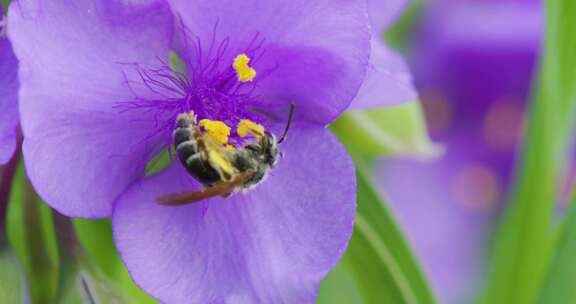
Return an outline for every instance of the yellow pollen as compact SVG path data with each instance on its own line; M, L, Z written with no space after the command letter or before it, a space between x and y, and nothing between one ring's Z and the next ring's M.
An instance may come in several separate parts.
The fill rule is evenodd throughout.
M260 137L264 136L264 134L265 128L261 125L245 119L241 119L237 127L237 134L241 137L245 137L249 134L250 134L256 137Z
M203 127L206 132L216 140L219 144L226 145L228 142L231 128L227 126L224 122L211 120L207 119L202 119L199 124L199 125Z
M253 68L249 66L250 58L245 54L241 54L236 56L233 63L233 67L236 72L238 80L241 82L249 82L253 80L256 76L256 72Z

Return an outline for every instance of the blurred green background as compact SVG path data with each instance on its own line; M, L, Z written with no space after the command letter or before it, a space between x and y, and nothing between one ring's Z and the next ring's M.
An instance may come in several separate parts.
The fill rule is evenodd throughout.
M542 3L534 1L481 1L483 6L475 6L474 1L460 1L456 10L453 1L413 1L402 17L381 37L409 59L422 99L390 108L347 113L331 126L354 158L357 166L358 204L355 230L346 255L321 285L319 303L576 303L576 218L574 182L574 141L576 102L576 2L572 0L549 0ZM132 282L115 249L109 221L71 220L55 213L35 195L18 156L1 170L3 181L11 180L5 226L0 232L0 303L156 303ZM489 107L499 102L487 101L483 94L492 89L516 97L519 113L507 111L506 124L520 116L521 123L498 125L499 120L487 120L496 126L493 134L504 134L508 127L519 135L502 139L512 147L508 155L485 149L486 144L473 140L481 119L488 119ZM450 207L448 180L442 180L441 168L467 168L469 159L502 168L493 172L482 167L454 187L467 190L471 182L472 200L462 199L464 206ZM501 27L518 27L519 34L535 30L534 26L521 27L523 14L498 22L503 11L521 12L529 7L541 18L542 24L532 44L517 43L514 35L499 37ZM423 181L421 185L415 182L409 192L421 193L421 198L405 195L398 180L401 172L408 178L401 183L411 183L410 175ZM460 16L469 16L470 10L485 13L486 19L465 18L460 32L452 30ZM507 76L500 70L513 71L516 65L526 81L518 85L518 75ZM519 60L525 49L532 60ZM426 189L437 182L445 182L434 189ZM482 69L466 64L475 60ZM486 24L496 27L495 31L486 30ZM452 121L452 127L445 127L447 119ZM386 181L395 178L398 186ZM502 86L489 87L490 81ZM505 76L513 80L506 86Z

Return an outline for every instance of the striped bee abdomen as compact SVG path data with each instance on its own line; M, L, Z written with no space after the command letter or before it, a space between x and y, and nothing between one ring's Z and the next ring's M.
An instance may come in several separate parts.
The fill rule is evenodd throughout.
M173 133L173 137L176 153L180 161L191 175L197 180L207 187L221 181L219 173L211 167L207 160L204 159L198 149L198 143L197 138L194 133L197 132L193 119L190 115L184 114L178 116L177 125Z

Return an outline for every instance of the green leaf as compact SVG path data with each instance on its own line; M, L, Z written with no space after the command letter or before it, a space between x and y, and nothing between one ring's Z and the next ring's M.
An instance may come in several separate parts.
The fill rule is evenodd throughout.
M349 265L343 262L341 262L336 266L322 283L320 289L319 295L316 304L362 304L362 298L356 285L356 283L349 269Z
M81 259L83 251L79 243L72 223L70 219L54 212L54 219L56 231L58 238L60 265L60 277L58 297L56 303L60 304L87 303L94 303L92 293L82 274L82 266L81 262L87 259ZM112 300L105 303L114 303Z
M14 181L15 174L17 169L20 157L20 153L16 153L7 164L0 167L0 301L10 303L24 303L29 297L28 291L26 287L26 283L25 276L22 265L16 254L14 248L10 245L7 234L7 210Z
M553 104L557 104L560 110L554 114L561 125L565 127L574 124L574 116L576 109L576 65L576 38L574 35L574 29L576 29L576 2L571 0L546 0L546 39L544 56L543 83L545 93L545 97L550 98ZM574 130L567 127L565 130Z
M137 300L130 295L129 291L110 279L102 273L88 260L82 257L75 258L66 258L61 261L61 274L59 294L56 304L74 304L83 303L90 304L95 303L118 304L144 303L141 301Z
M92 303L108 303L112 304L135 303L143 303L130 295L129 289L125 288L112 280L100 270L94 261L87 256L84 248L77 237L75 226L70 218L55 214L55 220L57 232L59 239L61 274L59 296L57 302L59 304ZM107 242L102 242L98 248L108 252L109 262L114 261L115 256L109 256L110 252L103 247ZM104 230L105 233L110 231Z
M186 73L186 64L182 58L176 53L172 51L169 54L168 61L169 65L173 70L177 72Z
M2 6L4 16L5 14L6 16L7 9L10 3L10 0L2 0L0 3ZM0 16L0 20L1 18L3 16Z
M73 219L73 221L79 241L84 249L88 258L102 271L102 273L112 278L116 276L121 272L122 264L118 256L112 237L112 230L110 220L95 220Z
M430 141L427 131L422 110L419 102L410 102L399 106L361 111L352 111L344 113L331 127L338 134L341 141L346 145L348 149L365 156L384 156L399 155L417 158L427 158L437 156L442 150Z
M436 303L421 269L413 255L399 227L387 207L385 202L378 193L371 180L370 172L362 164L358 164L358 210L354 233L347 252L344 257L343 262L349 265L358 282L365 303Z
M56 302L58 304L63 304L92 303L92 293L86 288L78 266L76 265L75 261L69 260L65 260L61 262L61 273L58 296Z
M388 44L394 48L400 49L404 49L409 42L416 27L421 19L422 12L425 4L423 0L412 0L403 12L394 23L387 30L385 34L385 39Z
M113 242L111 224L109 220L99 220L99 221L75 219L74 222L79 240L86 252L86 257L90 262L92 266L89 270L93 281L97 282L101 281L108 282L105 286L113 286L121 290L124 298L134 299L134 302L121 302L122 304L127 303L150 304L159 303L135 285L120 258ZM115 291L117 295L121 292Z
M539 303L576 303L576 268L576 264L574 260L576 256L576 188L575 188L569 213L566 219L565 224L562 228L559 240L555 247L554 253L547 276L542 294Z
M14 250L5 242L0 242L0 300L4 303L23 303L27 293L24 280L24 276L21 264Z
M23 265L29 287L31 303L53 303L57 294L59 277L58 252L51 211L49 207L40 201L26 177L22 164L20 164L16 174L11 193L7 219L8 237Z
M552 219L554 205L557 200L557 194L561 169L566 160L568 142L571 138L569 130L573 130L576 95L576 41L573 32L576 27L576 2L572 0L548 0L547 5L547 23L545 48L540 73L539 86L531 106L525 143L523 148L521 165L517 173L516 187L497 236L487 279L486 289L481 299L485 303L534 303L539 295L550 257L550 251L553 244Z
M89 269L81 268L77 275L77 281L84 293L91 301L87 303L125 304L134 304L147 303L139 299L132 297L128 289L121 285L116 285L115 282L108 279L94 269ZM77 302L72 302L69 304L74 304Z
M175 153L170 154L172 153L168 150L164 149L161 151L153 158L147 163L146 170L146 176L150 176L157 173L162 171L167 168L170 164L172 160L170 155L175 155Z

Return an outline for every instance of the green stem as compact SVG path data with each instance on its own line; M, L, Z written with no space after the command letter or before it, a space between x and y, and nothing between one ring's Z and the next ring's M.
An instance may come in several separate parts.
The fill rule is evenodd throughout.
M18 163L20 159L21 150L22 136L18 133L18 139L17 144L18 148L15 152L11 159L4 167L0 168L0 246L7 245L6 222L7 210L11 192L12 186Z

